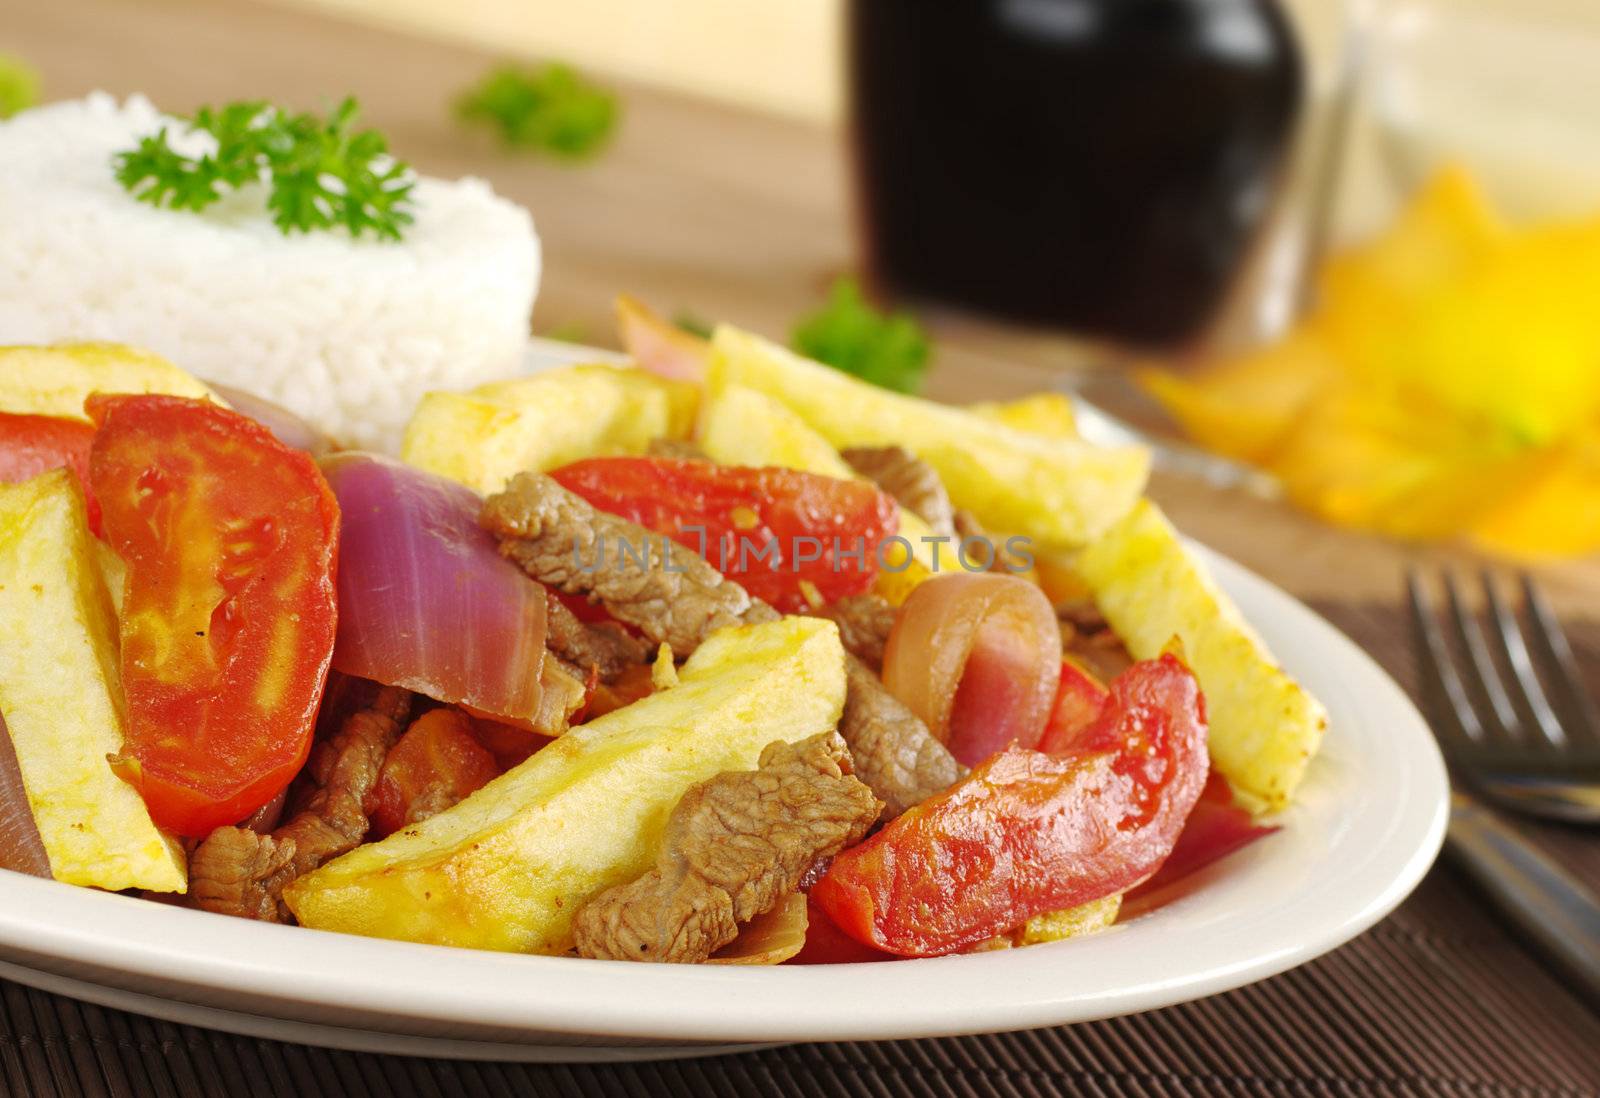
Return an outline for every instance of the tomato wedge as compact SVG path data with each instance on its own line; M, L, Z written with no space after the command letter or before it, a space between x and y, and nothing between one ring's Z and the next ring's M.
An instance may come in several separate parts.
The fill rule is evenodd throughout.
M1062 662L1051 714L1037 748L1047 754L1069 749L1084 731L1097 720L1109 698L1109 691L1086 668L1067 657Z
M1013 928L1036 914L1072 907L1130 888L1154 873L1168 856L1205 783L1208 767L1203 696L1191 671L1173 654L1134 665L1112 682L1106 708L1066 751L1055 756L1016 747L995 756L947 791L901 815L868 841L837 856L810 894L839 928L860 942L904 957L950 954Z
M1230 785L1220 772L1212 770L1199 799L1186 821L1171 853L1156 873L1129 893L1129 899L1143 899L1267 835L1279 830L1280 826L1258 824L1249 811L1236 804Z
M90 481L102 507L105 538L128 567L120 625L122 674L128 713L126 754L115 762L119 773L141 792L157 824L183 835L204 836L216 827L246 818L283 790L307 758L317 709L330 664L336 625L334 573L340 520L334 496L310 456L282 444L257 422L211 403L172 396L94 396L85 405L98 427L90 455Z
M879 547L898 527L898 510L892 499L869 484L781 468L724 467L703 461L645 457L615 457L582 460L550 472L554 479L601 510L623 517L703 554L708 562L756 596L787 612L802 612L870 588L877 573ZM606 546L605 566L631 566L617 547ZM628 547L637 557L646 547ZM649 549L659 559L659 545Z
M90 450L95 428L89 423L58 417L0 412L0 483L19 483L47 471L65 466L72 469L86 493L87 513L90 529L98 534L100 530L99 506L90 490L88 474Z

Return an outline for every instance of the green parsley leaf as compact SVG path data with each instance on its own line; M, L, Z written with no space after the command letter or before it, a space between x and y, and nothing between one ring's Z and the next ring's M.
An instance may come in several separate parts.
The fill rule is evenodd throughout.
M38 72L31 66L15 55L0 53L0 119L4 119L33 106L40 100L40 80Z
M199 212L219 200L227 193L257 181L270 185L267 203L275 224L285 235L343 227L355 238L369 232L379 239L396 240L414 219L409 207L415 177L409 166L388 156L386 140L376 131L354 129L359 110L354 98L345 98L325 121L310 113L288 114L262 101L241 101L216 109L204 106L188 122L188 131L210 134L216 151L193 157L171 148L166 127L112 158L117 180L136 198L156 206Z
M615 96L590 82L570 66L558 62L530 68L508 65L491 70L479 84L462 95L455 106L458 116L465 121L490 123L506 146L543 152L572 161L590 156L606 143L615 129L618 110Z
M686 310L682 310L673 315L672 321L673 325L682 331L704 340L712 339L713 325L700 316Z
M864 299L856 279L843 276L833 283L826 306L802 319L793 332L792 344L799 353L882 387L904 393L918 392L930 353L930 344L918 321L907 312L882 313Z

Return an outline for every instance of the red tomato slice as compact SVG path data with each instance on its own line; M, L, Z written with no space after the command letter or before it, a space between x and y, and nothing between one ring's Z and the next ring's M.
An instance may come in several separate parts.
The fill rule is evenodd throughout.
M364 806L372 822L369 839L382 838L404 827L412 807L421 797L439 798L432 812L453 805L492 780L500 772L493 754L475 738L469 717L453 708L432 709L412 723L388 754Z
M905 957L950 954L1016 927L1034 915L1079 905L1129 888L1152 874L1168 856L1207 779L1205 706L1196 679L1175 655L1138 663L1113 681L1105 710L1062 755L1013 748L992 758L950 789L903 814L866 842L840 854L809 894L843 931L858 941Z
M65 418L0 412L0 483L20 483L49 470L65 466L72 469L86 493L87 513L90 529L98 535L100 531L100 512L89 485L89 454L95 430L91 424Z
M1221 774L1212 770L1199 799L1184 826L1170 855L1150 878L1129 892L1129 900L1146 897L1251 843L1280 829L1277 825L1258 825L1247 810L1235 804L1231 786Z
M872 962L895 960L895 956L859 942L842 931L813 900L808 899L807 906L808 920L804 944L799 952L782 963L793 965L805 965Z
M117 771L140 791L158 825L195 837L248 816L284 789L305 762L331 657L336 625L334 573L340 520L334 497L311 457L284 445L253 420L208 402L165 396L95 396L85 405L99 426L91 452L90 481L103 509L104 536L128 567L121 618L121 665L129 717L125 752Z
M1039 750L1049 754L1067 750L1098 718L1109 698L1109 691L1091 673L1071 659L1063 659L1057 691L1051 715L1038 745Z
M643 457L589 458L551 472L554 479L599 509L628 519L701 553L720 572L738 581L749 593L787 612L801 612L868 589L877 575L877 548L898 528L898 510L892 499L869 484L779 468L724 467L701 461ZM631 566L616 547L606 546L608 566ZM628 547L637 557L645 547ZM659 545L649 550L659 560Z

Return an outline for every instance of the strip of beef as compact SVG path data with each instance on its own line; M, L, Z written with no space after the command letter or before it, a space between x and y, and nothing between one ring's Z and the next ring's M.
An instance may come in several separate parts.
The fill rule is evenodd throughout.
M588 624L582 621L553 593L547 592L547 627L546 644L553 653L568 664L581 669L596 668L600 681L611 682L628 667L646 662L650 651L644 643L616 625L607 623Z
M587 958L698 963L737 937L739 927L795 891L812 865L860 841L879 814L880 805L869 789L852 775L851 756L840 736L829 731L795 744L777 741L763 749L757 770L725 773L691 787L670 814L655 868L629 883L606 890L578 910L574 924L578 952Z
M709 456L695 443L689 440L664 437L658 437L649 441L647 448L647 456L684 460L693 460L710 461Z
M1067 600L1056 606L1064 654L1077 660L1103 682L1108 682L1132 664L1132 657L1091 598Z
M315 744L303 776L314 784L293 819L266 835L240 827L219 827L196 849L190 861L190 896L201 909L271 922L292 922L292 915L279 899L284 888L293 880L359 845L369 828L363 801L375 782L387 752L398 737L411 706L410 692L387 686L379 691L371 706L349 716L334 735Z
M955 533L953 506L938 473L929 465L898 445L877 447L851 447L842 451L841 456L859 473L875 483L905 508L924 520L936 535L951 536Z
M988 553L975 547L964 554L965 558L976 563L989 559L988 571L1020 574L1027 571L1029 561L1006 547L1005 539L996 540L970 511L957 510L954 515L955 534L962 543L974 540L986 543L990 546Z
M598 599L615 619L639 627L653 642L670 644L676 654L687 655L709 634L725 626L777 619L777 611L754 599L736 582L726 579L693 550L671 545L670 560L663 560L663 537L636 524L597 509L547 476L522 473L485 502L480 519L483 526L501 538L501 552L538 581L570 594L584 594Z
M841 641L846 649L871 668L881 669L888 638L896 618L896 609L880 596L869 593L844 597L819 611L818 615L833 621L839 626Z
M931 734L917 716L887 690L876 673L851 654L846 653L847 693L839 730L849 744L857 771L884 803L883 817L886 821L954 784L967 773L944 745Z
M596 509L546 476L521 473L501 492L486 500L480 522L501 538L501 551L538 581L562 590L596 597L616 619L638 627L651 641L669 643L676 655L689 655L710 633L725 626L777 620L779 613L719 573L695 553L682 550L673 554L670 569L655 552L645 568L632 559L592 568L600 544L659 544L659 538L642 527ZM889 807L891 816L957 781L963 770L919 719L890 695L875 673L847 653L848 693L839 730L856 758L856 772Z

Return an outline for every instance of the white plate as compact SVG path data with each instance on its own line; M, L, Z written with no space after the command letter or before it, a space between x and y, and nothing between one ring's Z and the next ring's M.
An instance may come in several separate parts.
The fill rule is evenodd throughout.
M903 1038L1006 1030L1083 1021L1156 1008L1225 991L1289 969L1341 944L1386 915L1418 883L1438 852L1445 826L1448 782L1431 734L1405 695L1364 652L1303 605L1223 557L1204 551L1215 575L1289 670L1327 704L1331 719L1326 741L1280 831L1201 873L1183 898L1098 936L1017 950L926 960L843 966L758 968L651 965L497 954L361 938L215 916L0 871L0 976L130 1011L251 1035L369 1051L529 1060L613 1059L702 1054L742 1043Z

